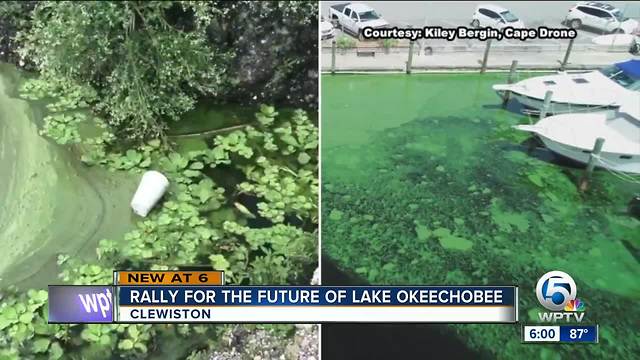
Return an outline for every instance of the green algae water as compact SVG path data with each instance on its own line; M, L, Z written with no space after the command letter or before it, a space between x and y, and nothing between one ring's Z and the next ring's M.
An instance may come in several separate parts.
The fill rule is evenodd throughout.
M134 220L129 209L129 201L137 186L138 178L130 174L109 172L99 168L89 168L81 165L78 154L74 154L69 148L57 145L38 134L38 125L44 114L43 107L18 99L17 90L23 75L10 65L0 64L0 205L0 250L0 286L15 284L23 288L40 287L59 282L56 260L59 253L76 254L86 258L95 257L95 249L98 241L104 238L120 238L125 232L133 227Z
M605 171L596 171L589 192L580 194L575 185L583 170L541 149L528 151L528 135L512 129L513 125L536 120L517 114L517 103L504 108L490 85L506 81L506 74L426 74L422 75L356 75L322 76L322 244L324 253L345 270L359 275L363 281L374 284L517 284L520 288L520 320L524 323L536 323L538 311L543 311L534 294L537 279L550 270L563 270L576 280L578 298L586 303L585 322L600 324L600 344L596 346L557 345L521 345L520 325L457 325L451 327L468 347L489 358L558 359L567 358L631 358L640 351L640 341L634 336L640 311L636 305L640 298L640 222L627 214L626 204L640 189L639 184L626 182Z

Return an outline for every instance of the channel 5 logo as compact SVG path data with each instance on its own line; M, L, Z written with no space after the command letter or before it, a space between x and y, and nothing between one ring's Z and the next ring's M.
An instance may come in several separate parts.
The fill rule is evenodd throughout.
M561 320L571 321L573 317L577 322L581 322L584 316L585 305L581 300L576 297L577 291L577 287L572 277L566 273L561 271L550 271L542 276L537 282L536 291L536 295L538 300L541 305L552 312L547 312L537 313L541 321L553 322Z

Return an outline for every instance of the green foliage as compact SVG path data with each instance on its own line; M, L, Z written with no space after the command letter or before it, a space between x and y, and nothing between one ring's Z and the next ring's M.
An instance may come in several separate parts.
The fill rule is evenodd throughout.
M33 354L38 354L46 356L50 359L61 359L63 354L61 344L69 340L70 335L67 327L61 325L47 324L46 318L47 314L47 292L43 290L30 290L23 293L13 292L4 298L0 310L0 355L1 359L20 359Z
M248 326L248 329L252 329L254 326L256 329L260 329L272 331L276 336L288 336L292 335L295 331L295 326L291 324L256 324L258 325Z
M108 284L113 282L113 273L114 269L99 265L100 264L87 264L75 258L71 258L65 255L59 255L58 260L58 265L64 265L62 271L59 276L65 283L69 283L75 285L95 285Z
M286 2L266 1L217 1L215 6L220 9L223 15L217 16L211 27L211 40L215 47L232 51L235 55L227 73L230 85L222 95L234 102L267 103L287 104L317 110L318 77L317 36L319 3L314 1L290 1Z
M382 41L382 45L385 49L389 49L397 46L399 42L397 39L385 39Z
M48 73L44 73L39 77L30 79L24 82L20 88L20 94L23 98L31 100L38 100L43 99L56 101L47 104L46 107L49 111L56 112L74 110L88 107L89 103L96 101L97 95L96 91L90 86L86 85L81 85L68 79L52 76Z
M96 262L88 262L66 255L59 255L60 278L64 283L81 284L106 284L112 282L112 270L126 268L175 269L188 264L211 264L214 269L226 270L226 282L240 284L307 284L316 262L316 234L296 225L286 224L286 217L295 216L314 229L317 219L316 209L317 189L317 129L304 112L296 111L287 119L282 119L272 106L262 106L256 116L256 125L215 138L209 149L176 153L157 139L121 152L113 144L113 137L107 130L96 137L80 139L85 163L103 166L114 171L141 171L147 168L161 169L172 183L164 201L120 240L103 239L98 243ZM13 310L4 310L0 316L0 342L6 342L6 355L17 359L45 353L53 358L60 357L67 351L77 352L86 358L104 358L108 353L127 358L145 358L160 334L156 327L132 325L109 325L59 326L40 330L44 336L20 324L20 319L45 324L45 313L27 309L14 315ZM230 188L221 187L203 171L229 165L239 171L244 177ZM239 192L256 196L259 215L272 221L265 227L255 228L247 225L246 219L257 217L235 197ZM216 332L213 328L184 326L174 328L181 337ZM25 303L23 294L9 297L8 304ZM217 219L224 211L232 213L227 218ZM307 154L307 161L299 161L301 154Z
M15 63L21 66L25 66L24 60L17 54L18 42L18 33L25 31L31 26L31 13L37 1L4 1L0 3L0 61L12 63Z
M314 254L316 246L314 236L295 227L282 224L278 224L270 228L256 229L247 228L243 235L252 253L257 253L256 257L250 264L248 275L251 283L268 284L279 284L302 283L306 280L303 276L305 268L313 265L313 261L309 261L310 254Z
M272 125L275 119L275 118L278 114L278 112L276 112L274 107L262 104L260 107L260 112L256 113L255 115L260 124L267 126Z
M97 109L105 114L108 123L117 133L135 139L160 136L165 129L167 120L178 120L181 114L193 108L196 95L214 95L222 81L227 54L211 48L207 40L205 29L217 11L210 3L184 2L126 2L119 4L108 2L40 2L35 8L31 28L24 36L21 54L35 63L43 75L62 83L87 84L98 96L92 99ZM188 26L183 27L168 15L172 12L190 13L194 14Z
M39 133L50 138L59 144L63 145L80 143L81 139L79 125L87 120L89 116L84 112L78 111L87 107L89 102L95 101L96 93L91 87L79 85L53 77L42 77L31 79L22 84L20 88L20 97L30 100L52 99L56 100L47 104L46 107L51 113L43 118L44 123L42 128ZM95 118L94 122L99 126L105 127L104 123L99 119Z
M78 84L94 94L88 102L105 118L114 133L136 140L158 137L164 133L168 122L178 120L182 114L192 109L197 98L212 96L244 103L275 102L315 108L317 104L317 33L307 30L317 27L318 4L314 2L295 1L289 2L177 2L78 2L72 3L44 1L24 4L4 3L0 4L0 23L7 23L8 37L0 36L0 47L7 46L7 52L0 51L16 63L17 41L22 46L19 50L21 60L33 64L46 78L55 83ZM37 91L43 96L49 96L41 85Z
M79 143L81 139L78 129L78 124L86 119L84 115L76 113L69 115L63 114L49 115L44 118L44 124L43 128L40 132L41 135L45 135L53 139L59 144L65 145L66 144Z
M259 166L250 170L247 174L248 180L239 185L240 190L244 192L254 194L265 200L258 204L259 214L275 222L283 222L286 214L294 214L300 218L313 216L316 208L315 196L310 195L317 193L317 179L312 171L302 169L297 172L285 167L275 165L262 157L257 160Z
M291 119L277 124L273 119L277 114L269 107L263 107L256 117L263 126L257 128L247 127L241 143L234 148L229 147L228 142L239 137L239 134L231 134L226 137L216 137L216 144L224 149L255 160L254 164L242 168L248 180L239 184L239 189L244 192L255 195L264 200L258 204L259 214L275 222L282 222L287 214L293 215L299 218L314 218L317 207L318 183L316 175L317 165L318 129L302 110L295 111ZM261 149L257 155L247 151L248 147ZM271 160L267 157L275 157L278 161ZM269 155L276 151L278 155Z
M356 40L348 36L344 35L343 35L338 38L336 42L336 46L341 49L346 49L355 48L356 46Z
M313 152L318 146L318 140L319 142L317 127L311 122L306 113L301 110L296 110L291 121L286 121L272 131L281 142L281 153L284 155L299 154L298 161L303 154L305 161L299 161L302 165L306 165L311 158L309 151L313 156Z
M205 242L211 242L219 238L219 233L215 230L208 227L206 218L201 217L197 207L186 202L167 201L163 206L161 210L153 214L146 220L138 224L138 229L126 234L124 240L128 245L122 250L121 255L136 266L144 267L151 262L169 265L174 265L198 263L198 256L204 256Z
M216 138L209 148L176 153L163 135L169 121L176 121L201 98L266 99L316 105L317 77L316 34L307 29L317 27L317 3L309 2L38 2L26 17L28 24L3 28L13 33L19 30L20 56L39 70L40 76L24 84L20 95L29 100L46 100L48 112L40 133L81 153L83 164L102 166L110 170L138 172L153 168L165 172L172 185L163 203L121 239L99 241L97 261L87 262L65 255L59 255L60 279L73 284L110 284L113 269L133 268L174 269L187 264L211 263L214 267L227 270L231 283L307 282L315 262L315 233L308 232L317 224L316 204L317 174L317 129L302 110L283 120L273 106L261 106L254 126ZM28 302L25 293L5 294L0 322L0 359L63 358L144 358L161 343L160 336L216 337L216 328L199 326L142 327L134 325L47 326L45 308L29 309L15 318L10 306ZM231 185L220 186L207 175L211 171L238 171L242 179ZM266 226L259 229L247 225L247 220L258 216L252 206L243 203L239 196L256 198ZM0 3L0 22L14 19L18 5ZM19 322L32 316L33 331ZM296 216L303 224L289 225L284 221ZM267 182L277 174L282 177L276 185ZM0 36L0 47L8 39ZM300 37L310 37L312 41L300 41ZM216 218L223 212L228 218Z

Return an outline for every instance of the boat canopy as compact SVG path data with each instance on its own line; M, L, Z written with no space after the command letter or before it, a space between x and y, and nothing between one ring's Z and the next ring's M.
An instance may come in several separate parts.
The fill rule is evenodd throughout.
M615 65L627 75L631 77L635 80L639 80L640 78L640 60L637 60L634 59L623 62L617 63Z

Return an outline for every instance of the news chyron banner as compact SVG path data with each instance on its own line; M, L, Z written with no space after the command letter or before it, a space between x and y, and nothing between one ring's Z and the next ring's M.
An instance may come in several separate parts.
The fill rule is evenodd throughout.
M329 323L333 322L350 323L514 323L518 321L518 288L513 286L224 286L224 273L219 271L116 271L114 275L114 284L102 286L49 285L49 323L314 323Z

